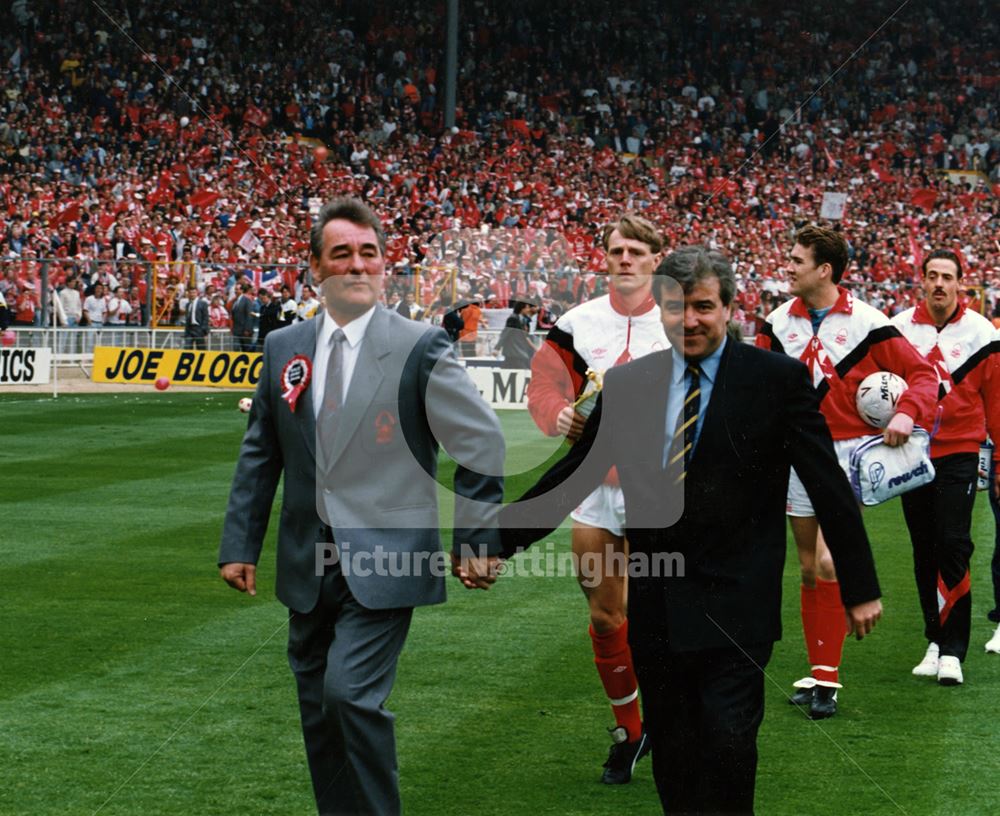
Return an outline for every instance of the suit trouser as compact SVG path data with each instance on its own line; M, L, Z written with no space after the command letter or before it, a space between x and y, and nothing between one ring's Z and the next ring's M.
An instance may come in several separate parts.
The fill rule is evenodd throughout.
M644 725L651 741L653 774L665 814L752 814L757 762L756 736L764 714L764 669L771 655L773 644L672 653L665 638L630 631L630 643L642 698Z
M317 808L322 816L389 815L401 813L393 715L384 708L395 678L398 657L404 645L413 609L371 610L364 607L353 597L338 566L331 567L323 579L319 603L309 614L293 613L289 623L288 661L296 677L304 739Z
M991 508L993 513L995 525L995 532L994 549L991 564L992 579L994 598L994 616L1000 622L1000 499L994 494L993 489L997 464L991 461L989 484L987 491Z
M962 581L968 573L973 547L970 531L978 474L978 455L971 453L959 453L932 459L937 474L931 483L904 494L901 498L904 515L910 534L914 556L914 573L928 641L938 643L941 655L952 655L964 661L968 648L971 625L971 591L963 591ZM953 605L939 613L939 576L948 592L956 595Z

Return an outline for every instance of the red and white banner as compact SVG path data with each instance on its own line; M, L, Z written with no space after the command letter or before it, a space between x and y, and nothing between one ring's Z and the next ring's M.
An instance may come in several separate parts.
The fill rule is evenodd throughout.
M247 252L251 253L260 245L260 241L252 231L246 221L240 220L227 233L228 237L235 243Z

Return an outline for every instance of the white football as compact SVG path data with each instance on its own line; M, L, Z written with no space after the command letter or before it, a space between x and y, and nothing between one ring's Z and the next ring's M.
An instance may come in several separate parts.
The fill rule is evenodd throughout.
M856 395L856 405L858 413L864 421L876 428L885 429L895 412L898 401L907 388L906 381L892 372L880 371L869 375L860 383Z
M251 398L246 397L239 399L238 405L240 412L247 413L251 410L252 402Z

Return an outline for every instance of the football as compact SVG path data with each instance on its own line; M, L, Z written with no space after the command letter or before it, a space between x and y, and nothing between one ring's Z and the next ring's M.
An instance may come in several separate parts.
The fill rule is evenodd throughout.
M907 387L906 381L892 372L881 371L868 375L859 385L856 395L856 407L861 418L871 426L881 429L885 428L894 414L899 400Z
M252 404L251 398L246 397L239 399L238 406L239 410L244 413L248 413L250 411Z

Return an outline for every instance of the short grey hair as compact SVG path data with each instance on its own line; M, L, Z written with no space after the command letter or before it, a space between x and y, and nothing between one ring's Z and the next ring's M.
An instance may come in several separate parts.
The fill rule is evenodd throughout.
M356 225L371 227L376 234L381 255L385 257L386 247L386 239L381 222L372 210L362 200L351 197L337 197L323 205L314 222L310 232L310 248L312 256L317 259L321 258L323 249L323 230L328 222L335 219L344 219Z
M727 257L720 252L701 245L688 245L676 249L661 261L654 274L652 281L652 294L659 304L666 284L666 278L670 278L678 283L686 295L699 282L707 278L716 277L719 281L720 299L724 306L730 305L736 295L736 282L732 268Z

